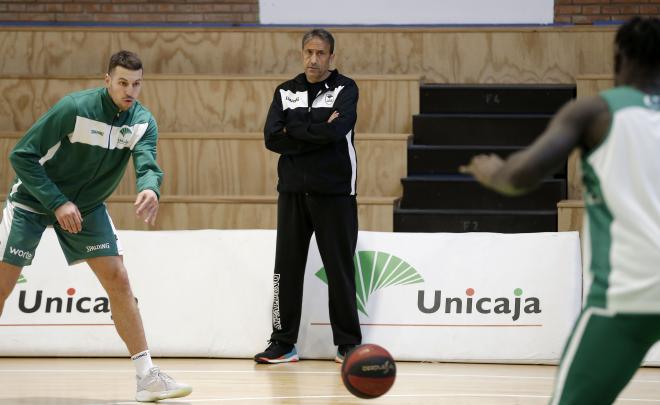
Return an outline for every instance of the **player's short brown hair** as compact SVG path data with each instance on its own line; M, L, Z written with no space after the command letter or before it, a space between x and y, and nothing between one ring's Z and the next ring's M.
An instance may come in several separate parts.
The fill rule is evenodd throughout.
M142 62L136 54L132 52L124 50L121 50L111 56L108 67L107 73L111 74L114 69L118 66L124 67L129 70L138 70L142 69Z

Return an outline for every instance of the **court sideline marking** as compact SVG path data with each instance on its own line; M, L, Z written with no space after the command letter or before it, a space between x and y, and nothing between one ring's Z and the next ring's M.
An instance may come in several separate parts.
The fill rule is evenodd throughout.
M389 394L380 398L385 400L389 398L454 398L458 397L467 398L509 398L532 399L549 399L550 395L533 395L511 394L498 394L476 393L472 394L460 393L447 393L443 394ZM309 399L330 399L351 398L356 399L356 397L349 395L311 395L307 396L283 396L261 397L245 397L223 398L195 399L180 399L181 403L212 402L247 401L285 400L290 399L296 399L300 400ZM618 398L618 401L660 403L660 399ZM116 402L112 405L131 405L136 404L136 402ZM180 402L175 400L170 402L175 403Z

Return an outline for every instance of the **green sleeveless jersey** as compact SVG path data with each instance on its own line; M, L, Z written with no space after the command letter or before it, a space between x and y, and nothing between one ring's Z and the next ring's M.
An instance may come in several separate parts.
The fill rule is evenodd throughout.
M8 197L15 205L39 213L49 213L68 201L75 203L83 214L105 201L113 192L123 177L129 159L132 155L136 173L138 193L148 188L160 195L159 189L162 179L162 172L156 161L156 150L158 131L156 122L149 110L136 101L127 111L120 112L112 100L106 88L97 88L69 94L63 98L37 121L19 141L10 154L10 161L17 175Z
M588 288L587 305L610 309L617 312L638 313L660 313L660 96L645 94L631 87L619 87L600 93L609 106L612 118L608 134L600 144L582 158L586 213L583 234L586 275L585 280Z

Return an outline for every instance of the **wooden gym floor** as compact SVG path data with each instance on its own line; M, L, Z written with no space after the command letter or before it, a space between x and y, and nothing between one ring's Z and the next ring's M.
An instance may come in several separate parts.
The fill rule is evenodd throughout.
M205 359L156 359L156 364L175 378L193 385L194 390L190 397L159 403L200 405L229 403L244 404L447 404L455 405L547 404L551 392L556 366L397 362L397 380L388 394L378 399L366 401L351 396L344 388L340 380L338 365L330 361L302 361L298 363L275 365L257 365L249 360ZM136 404L133 400L135 387L133 367L128 359L12 358L0 358L0 405L66 405L109 404L123 405ZM660 404L660 368L642 368L616 402L620 404Z

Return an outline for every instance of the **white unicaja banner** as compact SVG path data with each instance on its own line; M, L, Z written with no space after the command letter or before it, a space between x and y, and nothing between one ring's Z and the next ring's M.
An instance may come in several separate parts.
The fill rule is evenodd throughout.
M350 25L354 24L375 25L455 24L552 24L554 20L554 0L548 0L415 0L402 1L398 0L335 0L331 3L305 0L259 0L260 24L307 24Z
M551 233L510 235L485 233L439 234L361 233L356 263L358 284L357 293L364 341L381 344L403 360L445 360L539 362L552 362L560 357L564 342L579 312L581 296L580 255L577 233ZM325 357L330 354L328 345L321 343L331 338L327 306L327 295L321 273L314 273L323 266L313 247L309 258L305 294L315 300L303 308L304 333L299 337L301 356Z
M579 311L581 296L580 256L577 233L552 233L511 235L482 233L460 234L415 234L360 232L356 257L359 312L364 341L383 345L399 360L518 362L553 363L559 359L563 344ZM150 347L155 356L250 358L265 347L271 331L271 311L273 300L273 272L276 232L271 230L207 230L199 231L119 231L133 290L138 301ZM46 230L32 266L25 269L0 318L0 356L126 356L126 350L114 328L107 296L86 264L67 266L52 229ZM302 358L333 358L335 351L329 321L324 270L313 238L306 271L303 311L298 346ZM655 354L650 360L660 360Z
M124 260L140 310L150 348L154 356L227 357L251 357L256 348L263 348L270 325L270 307L272 300L272 275L275 246L275 231L118 231L125 255ZM6 303L0 323L0 355L27 356L126 356L126 350L115 330L110 313L103 304L107 297L87 264L67 266L54 233L50 227L44 234L32 266L25 268L23 276Z

